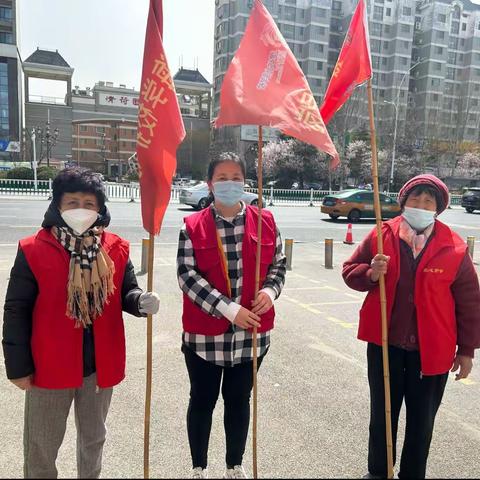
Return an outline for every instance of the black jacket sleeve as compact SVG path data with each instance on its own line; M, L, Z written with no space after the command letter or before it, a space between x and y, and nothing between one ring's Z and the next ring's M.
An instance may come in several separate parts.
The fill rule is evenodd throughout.
M35 278L29 266L23 251L19 248L10 276L4 307L3 334L2 342L7 378L14 379L25 377L35 372L31 349L32 317L33 308L38 294L38 286Z
M146 316L139 312L138 308L139 298L143 291L138 285L133 265L130 259L129 259L126 267L122 287L122 307L124 311L135 316L140 317Z

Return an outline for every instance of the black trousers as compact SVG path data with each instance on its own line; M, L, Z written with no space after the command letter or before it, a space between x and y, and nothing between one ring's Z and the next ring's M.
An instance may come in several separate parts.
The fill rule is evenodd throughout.
M199 467L206 468L208 461L208 449L212 420L212 416L219 394L221 382L224 402L224 424L226 439L226 466L231 468L242 463L248 433L250 417L250 397L253 386L253 368L252 361L242 363L233 367L222 367L206 361L201 358L188 347L182 347L191 384L189 405L187 413L187 428L192 460L193 468ZM258 358L257 365L258 370L263 360L265 354Z
M389 353L393 452L394 464L396 457L396 440L400 410L404 399L406 407L406 425L405 438L401 456L399 478L425 478L427 460L434 426L434 420L442 399L449 372L439 375L421 377L420 356L418 351L409 351L390 346ZM382 348L374 344L369 343L367 349L368 373L371 401L369 436L368 469L371 474L386 477L387 473L384 388L382 354Z

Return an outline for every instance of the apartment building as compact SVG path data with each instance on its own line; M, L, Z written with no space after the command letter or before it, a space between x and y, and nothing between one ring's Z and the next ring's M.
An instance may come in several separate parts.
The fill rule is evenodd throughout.
M393 130L397 127L397 138L407 136L417 143L432 137L465 139L478 141L480 114L480 6L466 0L367 0L367 5L373 73L372 83L374 95L377 132L384 147L393 143ZM340 50L357 0L264 0L265 7L269 10L298 61L318 102L321 102ZM223 77L242 37L253 2L249 0L216 0L214 51L214 90L213 115L218 113L220 91ZM355 109L350 108L348 129L368 128L366 97L361 90L355 100L358 104ZM252 142L242 141L241 127L232 127L216 133L216 141L229 143L244 153ZM336 114L340 117L348 114L346 109ZM332 125L335 130L335 118Z

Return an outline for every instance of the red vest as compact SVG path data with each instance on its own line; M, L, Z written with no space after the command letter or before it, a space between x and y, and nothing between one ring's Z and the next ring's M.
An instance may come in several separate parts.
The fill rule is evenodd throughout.
M466 244L457 234L444 224L436 219L434 233L417 267L415 282L414 300L416 309L419 347L423 375L443 374L451 368L456 351L456 327L455 304L450 288L456 277L457 272L466 253ZM403 217L399 217L384 223L382 229L384 245L384 254L390 256L387 274L385 278L386 286L387 308L389 322L394 301L397 283L400 275L399 262L400 253L399 226ZM375 288L368 293L361 310L358 334L358 339L382 345L380 299L379 288ZM372 257L377 254L377 236L375 231L371 239Z
M42 229L34 235L20 241L20 246L38 285L38 293L32 315L32 324L31 347L35 369L33 382L36 386L51 389L78 388L83 384L83 327L76 328L73 320L66 316L67 289L70 255L52 235L49 229ZM121 293L124 274L129 255L129 243L114 234L104 232L101 241L103 247L115 264L115 272L114 276L115 292L111 295L102 315L93 321L97 385L102 388L111 387L121 382L125 375L125 344Z
M228 296L227 282L223 272L221 254L219 250L215 222L211 208L207 208L184 219L187 231L192 243L198 271L207 282L223 294ZM242 246L243 277L241 301L241 305L246 308L251 309L251 302L254 298L257 237L258 208L247 205L245 217L245 229ZM225 333L231 324L229 320L223 317L217 318L202 311L185 293L183 299L183 327L185 332L207 335L219 335ZM260 280L259 284L261 289L269 268L274 259L276 247L276 226L271 212L262 209L262 230L260 272ZM256 330L260 333L273 329L275 312L273 307L261 317L261 326Z

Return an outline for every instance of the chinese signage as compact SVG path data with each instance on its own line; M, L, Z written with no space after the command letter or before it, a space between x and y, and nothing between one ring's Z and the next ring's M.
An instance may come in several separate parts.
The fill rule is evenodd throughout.
M246 141L258 141L258 126L254 125L241 125L241 140ZM280 132L279 130L269 127L262 127L262 135L263 141L274 141L278 139Z
M128 95L112 94L103 92L99 92L99 104L102 105L108 106L123 107L138 108L139 104L139 97L135 96Z

